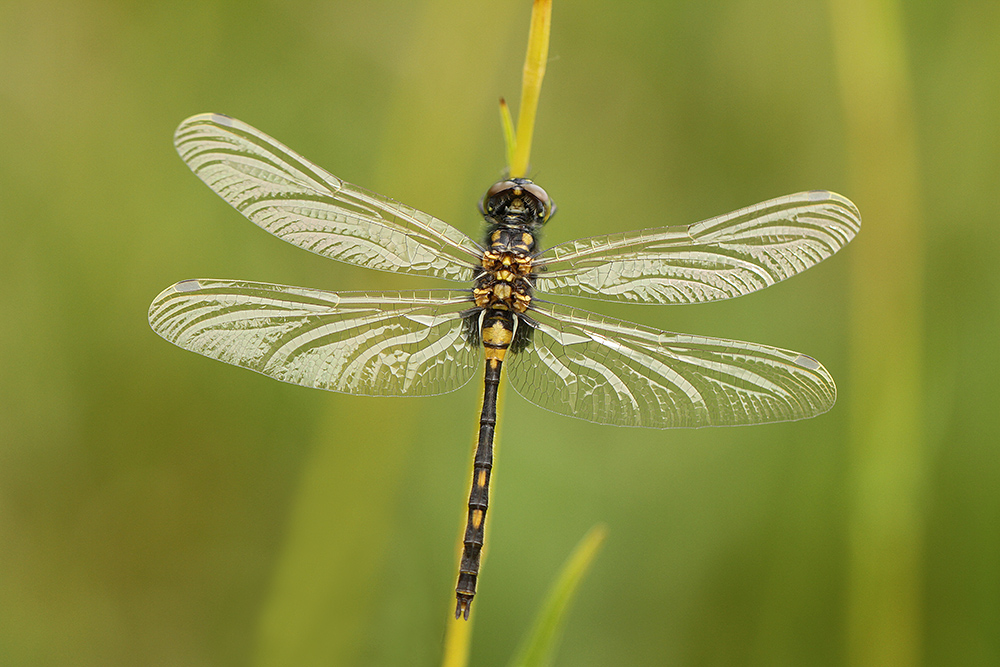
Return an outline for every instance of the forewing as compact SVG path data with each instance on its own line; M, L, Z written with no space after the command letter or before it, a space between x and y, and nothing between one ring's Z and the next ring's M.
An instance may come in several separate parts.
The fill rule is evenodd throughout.
M148 318L153 329L165 339L185 349L294 384L357 395L425 396L452 391L464 385L479 367L482 351L466 343L461 313L470 307L468 291L389 292L380 294L353 292L336 293L319 290L242 281L200 279L183 281L164 290L151 304Z
M815 360L803 354L752 343L669 333L575 309L539 303L529 314L535 324L529 348L508 357L509 379L518 393L534 404L558 413L606 425L660 428L747 425L800 419L815 416L832 408L837 394L832 376Z
M837 252L855 236L860 228L860 215L852 202L838 194L825 191L812 191L781 197L691 225L658 228L584 239L555 246L538 255L536 289L543 292L636 303L693 303L731 298L759 290L807 269Z
M323 170L267 135L238 120L217 114L203 114L186 119L178 128L173 141L181 157L198 177L251 221L277 237L315 253L344 262L375 269L471 282L483 252L471 238L439 219L346 182Z

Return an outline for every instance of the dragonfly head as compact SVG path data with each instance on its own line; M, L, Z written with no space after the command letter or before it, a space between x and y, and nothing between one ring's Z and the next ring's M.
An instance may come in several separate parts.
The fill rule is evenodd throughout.
M555 213L556 207L545 190L528 179L514 178L495 183L488 190L479 206L479 210L483 215L498 221L511 218L531 221L537 224L544 224Z

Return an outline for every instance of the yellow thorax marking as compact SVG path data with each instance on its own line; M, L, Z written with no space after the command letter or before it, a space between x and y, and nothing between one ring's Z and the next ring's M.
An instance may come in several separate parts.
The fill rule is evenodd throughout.
M509 345L511 338L511 332L500 321L496 321L490 326L484 329L482 335L484 343L488 343L496 345Z
M511 287L509 283L503 282L494 286L493 291L495 297L502 301L507 301L511 297L512 291Z

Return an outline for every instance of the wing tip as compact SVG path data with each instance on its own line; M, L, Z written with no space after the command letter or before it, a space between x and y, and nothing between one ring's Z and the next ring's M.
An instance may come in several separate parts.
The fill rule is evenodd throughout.
M174 145L180 150L184 136L190 129L200 125L206 125L219 126L229 128L236 128L242 122L228 115L215 112L204 113L196 114L185 119L180 123L174 133Z
M812 202L827 202L836 206L844 211L844 217L855 234L860 230L862 220L858 207L848 198L838 193L827 190L812 190L804 193L807 199Z
M792 421L811 418L825 413L832 409L836 403L838 394L836 384L831 374L817 359L798 352L796 357L791 360L792 364L816 376L813 386L816 390L816 395L820 400L814 404L811 410L806 410L801 416L793 418Z
M216 112L206 112L193 115L183 120L180 124L181 127L204 122L208 122L229 127L234 125L240 121L228 115Z
M174 284L161 291L161 293L154 299L154 303L159 301L162 298L177 293L187 293L197 291L204 287L202 279L185 279Z
M148 312L148 318L155 331L157 328L154 324L154 319L158 310L163 306L164 302L174 295L194 292L202 289L204 286L201 280L197 279L187 279L178 282L161 291L151 302Z
M801 367L814 371L823 368L819 361L812 357L800 353L793 361L793 363Z
M189 279L180 281L169 288L177 292L190 292L199 290L203 287L201 281L197 279Z

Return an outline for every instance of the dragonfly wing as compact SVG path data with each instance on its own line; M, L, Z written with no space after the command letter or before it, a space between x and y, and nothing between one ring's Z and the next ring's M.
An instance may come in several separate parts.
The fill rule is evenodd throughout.
M580 240L554 246L535 258L540 271L534 286L540 291L612 301L644 303L692 303L731 298L759 290L807 269L837 252L855 236L860 228L860 215L852 202L838 194L825 191L810 191L782 197L690 225L658 228Z
M182 159L202 181L250 220L279 238L320 255L367 268L465 281L472 281L483 251L471 238L441 220L337 178L250 125L220 114L199 114L180 123L173 140Z
M320 290L242 281L201 279L183 281L164 290L151 304L148 320L156 333L180 347L293 384L358 395L424 396L449 392L466 384L481 364L482 350L466 343L461 312L471 307L468 291L440 291L369 293L351 292L335 293Z
M529 347L508 359L509 375L513 387L528 401L555 412L602 424L657 428L747 425L800 419L815 416L832 408L837 394L832 376L815 360L803 354L752 343L669 333L567 307L534 303L529 315L534 325Z

